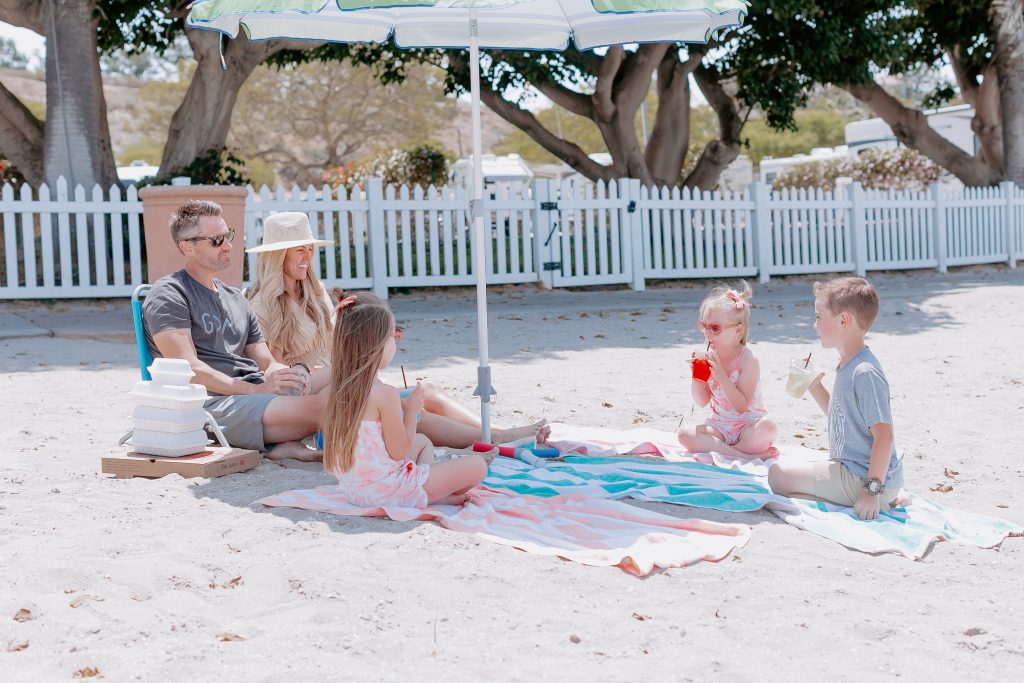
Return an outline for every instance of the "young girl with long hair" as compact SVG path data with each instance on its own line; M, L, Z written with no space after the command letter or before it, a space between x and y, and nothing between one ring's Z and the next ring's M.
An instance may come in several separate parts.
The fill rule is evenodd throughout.
M749 329L751 289L744 280L740 291L723 286L715 287L700 307L698 324L709 344L705 359L711 373L701 373L696 370L692 373L691 394L695 403L702 407L710 405L712 415L700 425L682 428L677 435L682 446L693 452L715 452L735 457L774 456L776 452L772 446L777 434L776 424L766 417L767 413L761 397L759 362L747 345Z
M404 401L397 389L382 382L377 375L391 362L396 350L394 317L386 304L372 294L362 292L344 298L338 305L333 338L331 374L323 417L325 470L338 478L340 488L350 504L365 507L425 507L429 504L463 504L466 492L486 477L490 458L474 454L443 462L434 462L432 444L425 436L416 433L416 416L423 409L424 393L419 384Z

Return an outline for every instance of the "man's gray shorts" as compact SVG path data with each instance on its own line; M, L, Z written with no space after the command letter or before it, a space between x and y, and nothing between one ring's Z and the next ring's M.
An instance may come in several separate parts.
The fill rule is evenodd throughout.
M218 396L210 398L203 407L214 417L232 447L263 451L267 450L263 437L263 429L262 418L271 401L276 398L276 394L254 394L250 395Z

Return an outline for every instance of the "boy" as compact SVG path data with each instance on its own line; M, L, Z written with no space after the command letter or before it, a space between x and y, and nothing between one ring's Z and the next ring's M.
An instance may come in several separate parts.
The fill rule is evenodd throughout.
M779 495L808 497L853 507L857 517L865 520L876 519L880 509L886 509L899 494L903 483L902 458L897 452L894 441L888 382L877 359L865 344L864 338L879 310L879 298L875 289L865 279L846 277L814 285L816 330L823 347L836 349L840 357L831 398L821 381L824 373L819 374L810 387L810 393L828 417L829 461L803 464L778 463L769 470L769 487Z

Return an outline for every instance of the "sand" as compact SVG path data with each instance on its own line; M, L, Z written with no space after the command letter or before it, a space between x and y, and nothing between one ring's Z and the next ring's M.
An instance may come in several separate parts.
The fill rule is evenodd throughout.
M138 376L126 301L110 303L0 304L0 316L16 316L56 335L0 339L0 669L5 680L61 680L97 672L108 680L437 680L634 680L931 679L1018 680L1024 669L1023 538L986 550L940 542L922 561L863 554L785 524L770 513L731 514L659 504L643 504L670 515L747 523L754 529L750 543L720 563L702 563L638 579L614 568L594 568L525 553L426 523L401 523L250 506L260 496L328 483L317 465L263 463L257 470L212 480L114 480L97 471L128 425L129 391ZM1024 426L1024 269L978 268L942 275L931 272L876 275L884 309L868 339L891 380L896 432L909 488L951 506L1024 523ZM494 289L490 319L497 422L548 420L584 425L674 429L680 417L693 422L683 359L700 344L694 321L705 283L676 284L645 291L546 292L528 287ZM783 392L788 360L811 351L827 367L836 358L815 343L809 278L790 278L755 287L752 348L761 361L768 410L780 423L783 442L825 447L825 420L808 399L794 400ZM407 331L398 360L410 377L430 377L469 401L476 370L472 290L396 294L392 302Z

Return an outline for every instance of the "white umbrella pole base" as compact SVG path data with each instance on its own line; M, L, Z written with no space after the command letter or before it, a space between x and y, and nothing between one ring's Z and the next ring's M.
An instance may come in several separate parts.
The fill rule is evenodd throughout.
M490 396L498 394L491 383L491 368L488 366L480 366L478 369L478 384L472 395L479 396L481 401L481 440L485 443L490 443L490 431L489 418Z

